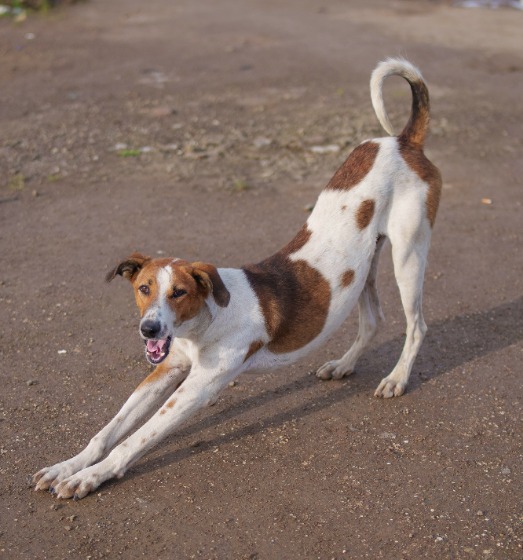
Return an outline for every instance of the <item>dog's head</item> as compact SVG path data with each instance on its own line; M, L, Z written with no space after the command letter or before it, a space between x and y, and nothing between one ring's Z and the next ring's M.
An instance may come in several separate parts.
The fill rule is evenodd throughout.
M151 258L135 252L120 263L106 275L108 283L118 275L128 278L133 285L136 301L141 314L140 334L146 345L146 356L149 362L156 365L163 361L168 355L171 341L175 336L183 337L195 330L202 320L203 316L208 316L208 298L212 297L215 303L222 308L229 304L230 295L214 265L199 262L191 263L180 259L160 258Z

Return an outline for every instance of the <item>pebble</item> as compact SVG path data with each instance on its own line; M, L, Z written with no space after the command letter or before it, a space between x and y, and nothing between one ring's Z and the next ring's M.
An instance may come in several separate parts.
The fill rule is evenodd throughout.
M336 153L340 151L340 146L339 146L335 144L334 144L329 145L317 146L312 146L310 149L311 152L318 154Z
M34 379L29 379L31 380L26 381L26 385L28 386L32 386L38 384L38 381Z
M379 438L384 439L394 439L396 438L396 434L388 432L384 432L379 435Z
M271 145L272 141L271 139L264 137L258 137L254 139L253 143L255 147L259 149Z

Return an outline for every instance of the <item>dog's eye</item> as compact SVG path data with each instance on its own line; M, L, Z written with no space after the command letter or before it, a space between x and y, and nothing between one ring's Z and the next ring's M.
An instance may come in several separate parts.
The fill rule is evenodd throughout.
M147 296L150 294L150 290L149 286L145 285L140 285L138 289L142 294Z
M186 294L187 293L185 290L181 289L174 289L172 294L171 297L171 298L175 299L180 297Z

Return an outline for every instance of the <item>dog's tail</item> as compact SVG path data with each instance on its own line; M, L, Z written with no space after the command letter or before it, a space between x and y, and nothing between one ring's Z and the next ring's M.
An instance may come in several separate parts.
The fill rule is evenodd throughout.
M394 136L394 132L386 111L382 94L382 85L386 77L396 75L403 77L411 86L412 96L412 108L409 121L399 136L408 142L423 147L429 123L429 111L430 107L428 89L419 70L404 58L390 58L378 64L371 76L370 87L372 104L381 125L390 135Z

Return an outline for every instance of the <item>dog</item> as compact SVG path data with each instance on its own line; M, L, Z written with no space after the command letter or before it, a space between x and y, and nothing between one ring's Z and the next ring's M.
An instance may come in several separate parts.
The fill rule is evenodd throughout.
M156 369L139 385L112 421L93 437L85 449L70 459L39 471L33 478L36 490L48 490L59 498L83 498L108 479L121 478L130 466L199 409L214 402L222 389L243 372L286 366L321 345L341 325L357 302L359 313L359 330L355 341L346 354L321 366L316 373L320 379L339 379L353 372L358 359L371 340L383 318L376 285L378 260L386 239L391 242L394 272L406 318L406 339L399 361L390 374L381 381L375 392L376 397L399 397L404 393L414 361L427 330L422 313L422 288L431 235L440 198L441 178L438 169L424 156L423 147L429 123L429 93L420 71L406 60L398 58L381 62L372 73L370 86L372 103L380 124L392 136L366 141L355 148L327 185L304 226L284 248L263 261L239 269L217 268L212 264L168 258L153 258L134 252L107 274L107 282L120 275L131 282L141 317L139 331L145 345L146 358ZM411 85L412 107L409 121L399 136L395 136L384 106L382 82L389 76L400 75ZM154 415L130 436L123 439L155 409Z

